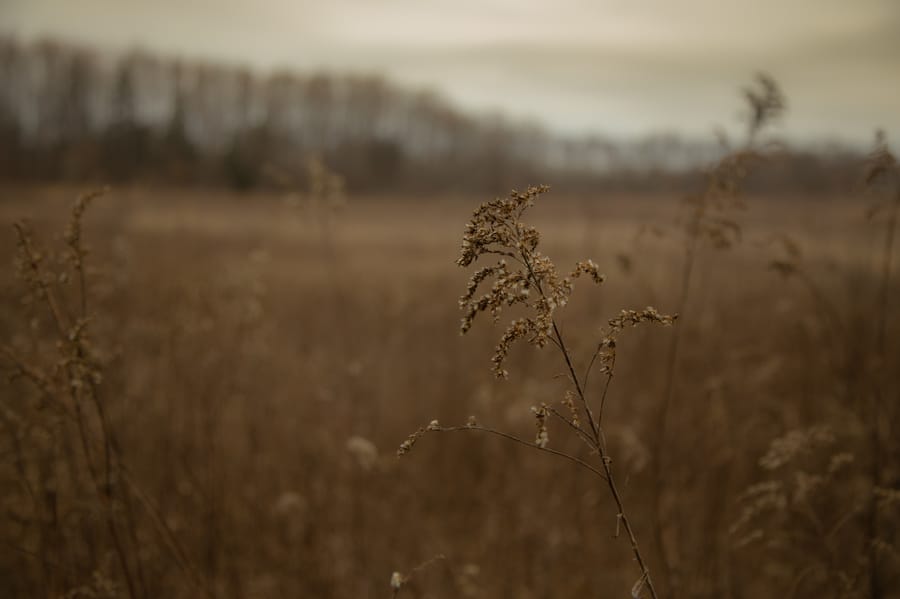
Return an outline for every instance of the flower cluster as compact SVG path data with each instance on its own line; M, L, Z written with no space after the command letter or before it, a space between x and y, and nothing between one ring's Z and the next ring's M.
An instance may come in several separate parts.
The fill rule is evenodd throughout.
M566 390L564 397L561 403L567 408L570 416L570 422L575 429L580 429L580 420L579 411L575 404L576 396L574 392L570 390Z
M525 210L532 205L538 196L550 190L548 186L531 186L524 192L513 191L505 198L500 198L487 202L476 208L470 221L466 224L462 246L462 252L456 264L463 267L469 266L483 254L499 254L514 256L513 250L519 248L534 251L538 245L539 235L535 228L523 225L520 220Z
M621 310L620 314L608 321L608 328L602 331L602 337L597 349L597 355L599 359L601 374L610 375L615 364L616 341L618 333L627 328L631 328L644 323L659 324L665 326L671 326L675 321L678 315L665 315L660 313L654 307L648 306L642 310Z
M540 407L532 407L531 410L535 417L536 430L535 441L534 440L535 445L542 449L546 447L549 442L549 436L546 422L550 412L548 406L542 403Z
M521 220L526 209L534 204L536 198L550 189L546 186L530 187L524 192L513 191L505 198L499 198L481 205L475 211L465 228L460 256L457 261L458 266L468 267L484 255L498 256L498 262L478 269L469 281L466 292L459 300L460 309L464 311L460 332L467 333L479 312L488 312L495 323L499 322L503 307L522 305L528 309L528 315L512 321L500 339L492 359L494 373L499 378L505 378L508 374L503 365L513 343L521 338L538 347L544 347L554 334L554 312L558 308L566 305L573 288L573 280L585 274L598 284L605 280L592 260L578 262L569 276L561 276L550 259L538 251L540 236L536 228L524 224ZM478 289L487 279L494 279L490 290L478 297Z
M397 456L400 457L410 452L417 441L428 432L426 428L422 427L417 430L408 436L406 440L403 441L397 451Z
M400 457L410 452L417 441L427 433L430 432L440 432L442 429L438 420L432 420L426 427L422 427L417 430L408 436L406 440L401 444L397 451L397 456ZM475 426L472 424L468 426Z

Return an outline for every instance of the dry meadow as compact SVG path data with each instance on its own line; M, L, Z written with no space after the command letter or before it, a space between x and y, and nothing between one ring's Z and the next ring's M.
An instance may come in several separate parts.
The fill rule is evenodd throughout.
M477 431L425 436L401 459L396 450L407 435L437 418L442 425L464 425L469 418L530 441L536 422L531 406L561 405L568 387L563 363L552 347L512 346L508 380L495 380L489 360L508 318L492 328L488 317L460 336L458 300L471 273L455 265L465 222L485 197L402 198L349 196L340 207L311 202L303 194L214 192L132 187L114 188L88 206L77 241L65 232L79 187L4 187L0 215L6 233L0 246L0 332L5 354L0 449L0 595L7 597L479 597L542 598L640 595L639 573L603 482L564 460ZM861 190L824 196L745 197L744 208L730 211L728 249L698 243L686 295L684 291L688 208L680 194L545 194L525 219L542 232L542 249L562 268L591 257L607 278L599 288L579 279L570 304L556 316L579 370L585 368L603 326L623 308L653 307L679 317L672 327L644 327L622 332L606 409L605 442L623 499L661 597L898 597L897 432L900 350L895 283L883 277L886 220L867 213L878 195ZM11 224L25 218L62 318L77 324L60 334L35 282L16 277L17 238ZM597 457L555 422L549 422L549 445L587 462ZM82 307L72 243L83 243L86 302ZM599 375L585 391L592 396L602 390ZM663 426L658 413L666 396L670 406Z

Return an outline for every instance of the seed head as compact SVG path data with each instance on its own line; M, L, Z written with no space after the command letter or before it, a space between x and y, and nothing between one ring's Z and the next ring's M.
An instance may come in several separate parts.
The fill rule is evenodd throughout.
M523 223L522 217L526 209L532 205L537 197L550 189L546 186L530 187L524 192L513 191L506 198L498 199L483 204L473 212L472 218L465 227L458 265L466 268L484 255L498 256L497 263L479 268L472 276L465 292L459 299L459 305L464 314L461 323L461 333L466 334L478 313L488 312L495 323L499 322L503 308L519 305L526 307L529 314L511 322L499 341L492 359L492 370L498 378L505 378L508 374L503 365L513 343L521 338L538 347L544 347L553 333L554 312L567 304L573 288L572 281L582 275L588 275L596 283L602 283L604 278L592 260L579 261L568 276L561 276L553 262L549 258L538 251L540 236L536 229ZM494 280L488 293L477 296L478 288L488 279Z

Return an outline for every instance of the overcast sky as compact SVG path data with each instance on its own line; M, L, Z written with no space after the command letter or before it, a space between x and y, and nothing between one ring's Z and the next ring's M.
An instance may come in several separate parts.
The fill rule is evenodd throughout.
M896 144L900 135L900 0L430 0L0 0L0 32L26 40L48 35L113 49L140 47L170 55L190 55L269 69L283 67L381 73L398 82L434 88L462 107L479 110L500 109L516 117L534 118L553 128L569 132L595 131L624 136L666 130L707 137L717 124L733 125L741 105L736 90L759 69L772 73L782 84L791 106L781 130L797 141L833 137L856 143L868 143L876 126L885 127Z

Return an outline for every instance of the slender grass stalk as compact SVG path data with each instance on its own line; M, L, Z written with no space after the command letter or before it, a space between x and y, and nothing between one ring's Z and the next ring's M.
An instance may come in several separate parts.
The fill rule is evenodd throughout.
M887 357L888 308L891 283L895 236L900 208L900 165L889 149L884 134L880 132L876 137L876 147L869 161L869 170L866 180L870 186L883 179L889 184L888 213L885 225L884 243L881 255L881 266L879 276L875 352L879 377L871 394L868 409L868 429L871 458L871 469L872 491L869 500L867 522L867 533L869 541L869 591L872 599L880 599L884 594L879 568L879 558L877 544L880 520L878 494L883 484L884 472L882 430L883 404L883 380Z
M547 187L531 187L525 193L513 192L506 198L486 203L476 210L466 228L458 265L469 266L482 255L493 255L500 258L496 265L483 267L475 272L459 304L465 315L462 322L462 333L468 331L478 312L489 312L496 323L503 308L521 303L530 315L513 321L503 335L492 359L494 375L504 379L509 375L503 366L512 343L523 338L536 347L551 345L557 349L565 365L566 374L578 405L567 396L568 417L546 403L533 407L537 428L535 442L529 442L515 435L480 425L472 418L466 426L443 427L435 421L413 433L401 445L397 455L408 453L421 436L431 432L481 432L570 461L602 479L615 505L617 528L624 528L633 555L639 569L639 577L632 589L632 596L639 597L645 588L653 599L659 599L647 560L642 552L615 478L602 427L602 415L614 371L616 337L623 329L647 322L668 325L676 318L662 315L650 307L641 311L623 310L619 316L610 320L582 378L576 372L575 359L554 315L557 308L566 305L573 288L573 280L585 274L598 284L605 280L591 260L578 262L571 274L563 278L549 259L538 251L539 232L521 222L524 212ZM574 455L548 447L549 437L546 421L550 415L566 425L599 459L599 468ZM598 362L606 377L596 414L586 392L589 375ZM481 297L475 298L478 286L490 276L496 279L490 291ZM507 259L519 267L511 270ZM582 419L588 423L586 428L581 425Z
M748 105L747 132L743 146L727 154L710 170L703 192L689 199L692 209L685 227L685 247L675 312L682 317L687 313L697 257L703 241L708 241L715 247L726 250L740 237L740 226L724 214L727 201L735 198L748 174L750 164L759 159L758 140L760 132L785 110L785 99L775 80L763 73L756 75L755 86L742 90ZM663 393L656 417L651 454L651 476L654 484L652 518L654 539L660 553L664 579L671 595L676 597L680 584L672 552L665 542L662 501L666 489L665 476L667 469L665 450L669 443L669 424L678 383L679 359L683 327L676 327L670 339L666 360Z

